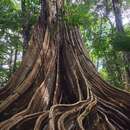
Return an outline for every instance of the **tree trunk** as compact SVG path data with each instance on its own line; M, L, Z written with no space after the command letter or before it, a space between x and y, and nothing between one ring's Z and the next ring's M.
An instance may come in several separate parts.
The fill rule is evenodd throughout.
M21 4L22 18L22 29L23 43L23 57L28 47L28 45L30 38L31 25L29 23L30 12L27 12L27 9L26 0L21 0Z
M28 50L25 56L21 66L16 73L12 76L5 89L0 92L1 103L0 106L0 118L1 116L0 130L87 130L128 130L130 122L130 94L116 89L112 87L100 78L93 64L85 54L86 52L84 48L80 33L78 28L69 25L60 19L57 19L57 13L61 7L62 1L46 1L43 5L47 7L47 12L42 12L45 13L47 17L41 18L37 25L35 26Z
M13 72L17 71L16 70L17 58L18 50L16 46L14 55L13 68Z
M13 57L13 50L11 46L11 51L9 57L10 57L8 65L9 67L9 78L12 74L12 69Z

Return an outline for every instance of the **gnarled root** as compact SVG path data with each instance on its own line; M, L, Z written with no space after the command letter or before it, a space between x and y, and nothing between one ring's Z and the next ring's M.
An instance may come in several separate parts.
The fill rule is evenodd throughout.
M0 94L1 98L0 111L1 117L0 130L87 130L130 130L130 94L116 89L112 87L100 78L94 66L89 59L85 54L86 52L83 46L82 40L79 31L76 27L71 28L66 25L59 26L59 31L52 36L47 26L45 32L38 24L33 34L30 46L23 62L20 68L10 80L7 89L2 91Z

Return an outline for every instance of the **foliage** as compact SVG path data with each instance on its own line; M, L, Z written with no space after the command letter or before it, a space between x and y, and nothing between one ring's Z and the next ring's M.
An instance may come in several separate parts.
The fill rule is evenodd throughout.
M8 69L2 68L0 68L0 82L1 86L0 87L3 87L7 81L9 77L8 78L9 73Z
M92 60L93 61L98 68L99 72L103 78L115 86L117 86L121 88L123 88L123 84L124 82L122 78L121 73L123 73L124 66L122 57L120 53L116 50L115 49L113 41L113 35L116 36L114 26L111 25L110 20L106 17L101 17L98 13L93 11L93 6L92 4L88 6L86 3L85 3L77 5L78 4L72 4L66 5L65 9L66 11L66 15L65 20L71 24L74 25L79 26L84 40L85 41L85 45L89 51L90 56ZM98 61L100 65L96 65L97 63ZM120 55L119 57L116 55ZM121 47L123 46L118 45ZM124 38L125 40L127 39L125 38Z
M112 44L113 46L116 50L121 51L130 51L130 31L127 27L127 30L124 32L116 32L114 36L113 35Z
M65 20L66 20L73 25L83 25L87 23L88 22L88 18L90 18L90 13L85 13L88 12L88 5L84 4L77 5L73 4L71 5L69 5L65 6L66 13Z
M22 33L23 22L29 23L29 27L30 25L31 29L36 22L38 16L39 10L39 0L35 0L29 1L27 0L22 0L21 2L16 0L1 0L0 3L0 43L0 66L1 64L0 71L0 86L2 86L2 81L5 82L7 81L13 71L13 67L16 66L17 69L19 67L23 50L23 44ZM17 58L16 65L13 64L16 64L12 62L14 62L15 51L17 51ZM25 6L24 11L22 10L21 3L23 1L24 1ZM12 61L9 60L13 59L12 60Z

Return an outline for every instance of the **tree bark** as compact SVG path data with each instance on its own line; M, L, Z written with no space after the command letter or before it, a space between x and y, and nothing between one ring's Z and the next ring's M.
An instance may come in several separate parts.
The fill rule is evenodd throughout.
M0 106L0 115L1 119L0 128L2 130L87 130L128 130L130 122L130 94L114 88L101 79L96 70L93 64L85 54L86 52L84 48L80 33L78 27L76 27L69 25L64 21L57 19L57 10L61 9L60 1L46 1L47 11L47 20L46 25L41 21L35 26L28 50L23 61L21 66L17 72L12 76L8 84L7 83L7 88L0 92L1 103Z
M25 54L28 47L28 45L30 38L31 26L29 22L30 12L27 11L27 9L26 0L21 0L21 7L22 17L21 15L22 19L22 29L23 43L23 57L24 55Z

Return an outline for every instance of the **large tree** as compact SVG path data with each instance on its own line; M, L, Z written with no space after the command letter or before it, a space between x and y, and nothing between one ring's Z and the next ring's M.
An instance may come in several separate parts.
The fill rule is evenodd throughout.
M130 94L116 89L112 87L103 80L101 78L98 74L93 64L89 59L89 58L86 54L78 27L68 24L66 20L65 22L63 17L64 13L62 10L64 2L61 0L42 0L41 5L42 5L40 17L38 22L34 29L29 45L27 52L24 58L21 66L16 73L12 76L7 85L5 89L0 90L0 97L1 101L0 108L0 130L69 130L128 130L130 127Z

